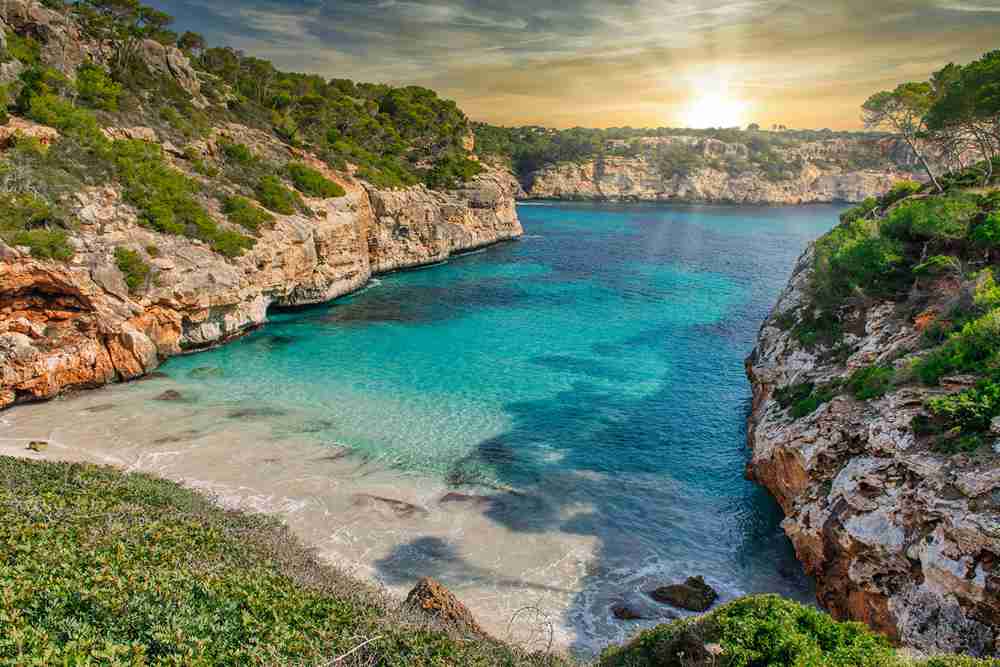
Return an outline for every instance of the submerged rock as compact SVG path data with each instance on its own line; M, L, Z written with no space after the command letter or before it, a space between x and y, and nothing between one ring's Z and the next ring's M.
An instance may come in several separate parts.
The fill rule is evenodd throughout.
M362 493L358 493L353 495L353 501L355 505L379 505L387 507L393 511L398 517L405 518L410 518L416 516L428 516L429 512L424 508L404 501L371 494Z
M651 597L659 602L690 611L701 612L707 611L718 598L718 593L704 581L702 576L689 577L683 584L673 584L658 588L650 593Z
M440 583L430 577L423 577L407 595L405 605L410 608L418 610L443 622L469 632L484 635L485 633L466 606L450 591Z
M613 616L620 620L648 620L657 619L666 620L678 618L678 614L653 603L645 596L640 593L627 593L618 601L613 604L610 609Z
M32 441L27 445L26 449L36 452L40 453L45 451L48 447L48 442L42 441Z
M99 404L101 405L92 406L85 409L86 412L91 413L98 413L108 411L114 409L115 406L112 404Z
M254 408L245 408L229 412L226 416L230 419L256 419L281 416L287 414L284 410L268 407L258 407Z
M224 370L217 367L199 367L189 371L188 376L195 379L204 379L216 377L224 377Z
M175 390L166 390L154 398L153 400L162 401L178 401L183 400L183 395L179 391Z

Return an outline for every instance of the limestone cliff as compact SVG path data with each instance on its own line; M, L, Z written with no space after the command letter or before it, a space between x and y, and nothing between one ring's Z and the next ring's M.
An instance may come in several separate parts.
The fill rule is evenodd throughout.
M785 168L779 173L769 174L752 161L753 154L746 144L688 137L673 137L666 139L648 139L636 156L606 156L580 163L562 163L546 167L531 175L526 184L527 196L531 198L624 201L678 201L756 204L798 204L828 202L857 202L886 191L898 180L920 178L895 141L834 140L799 143L781 151ZM685 150L697 166L674 170L656 158L664 146ZM857 155L862 155L870 166L866 168L857 167Z
M789 328L810 307L808 289L814 261L812 248L800 259L788 286L760 332L755 350L746 365L754 391L749 425L749 442L753 455L747 473L769 489L787 514L783 526L807 572L817 577L819 603L837 617L864 621L902 643L928 653L955 652L983 655L996 653L1000 612L1000 453L940 454L914 435L910 421L921 412L927 395L948 393L969 385L969 377L946 378L939 389L906 382L876 400L860 401L845 393L819 406L812 414L796 418L778 401L777 390L803 383L826 384L847 378L853 370L877 363L905 370L920 353L921 328L937 313L947 313L961 295L955 280L943 279L928 292L933 295L919 316L893 302L848 306L843 345L839 350L805 347Z
M346 174L333 172L300 150L297 158L309 161L343 186L347 196L306 201L316 215L277 216L274 226L263 231L253 248L235 260L227 260L196 239L158 233L139 224L136 212L112 185L79 193L72 205L80 224L71 237L76 253L69 263L33 259L24 248L0 247L0 409L19 401L48 399L65 390L140 377L169 356L221 343L265 322L269 306L296 306L326 302L363 286L374 273L441 261L452 253L518 237L522 232L514 206L514 185L506 175L489 169L457 191L437 192L419 186L396 190L378 190ZM119 246L157 250L147 258L152 272L144 287L130 293L113 255ZM237 132L244 138L254 136L248 128L230 128L220 133ZM213 141L205 149L215 150Z

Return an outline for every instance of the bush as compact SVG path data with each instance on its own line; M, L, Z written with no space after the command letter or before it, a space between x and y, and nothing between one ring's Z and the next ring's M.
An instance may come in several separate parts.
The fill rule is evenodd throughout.
M771 595L761 595L738 599L705 616L679 620L645 631L626 645L605 649L598 662L599 667L762 667L884 667L901 664L887 640L875 634L862 624L854 622L838 622L819 610ZM710 655L705 646L718 645L719 656Z
M58 218L49 204L38 196L30 194L19 195L9 194L0 194L0 238L10 245L27 247L33 257L40 259L50 259L66 261L72 258L75 252L71 245L62 220Z
M304 194L311 197L331 198L345 196L346 192L340 185L326 178L318 171L301 163L292 162L288 165L286 170L295 188Z
M256 232L263 226L272 224L275 220L273 215L258 207L250 200L241 196L232 196L226 198L223 203L223 211L232 222L250 230Z
M75 252L69 241L67 233L59 229L31 229L11 232L4 234L5 241L14 246L24 246L28 247L32 256L39 259L49 259L67 261L73 257Z
M873 214L879 208L879 201L873 197L867 197L864 201L841 214L840 219L841 223L848 224L867 218Z
M280 214L287 215L293 214L299 209L304 208L304 204L297 194L285 186L278 177L269 175L261 178L255 190L259 202L268 209Z
M146 263L138 252L122 247L115 248L115 261L118 268L123 274L127 285L130 291L134 292L145 285L151 270L150 266Z
M846 387L855 398L862 401L882 397L891 389L895 373L891 367L873 365L854 371L847 381Z
M908 180L904 180L894 184L890 190L880 198L878 203L881 208L886 209L898 202L906 198L918 193L923 189L923 185L919 182Z
M437 189L452 189L460 186L482 172L483 168L481 164L469 158L463 154L451 153L438 159L425 177L425 181L429 187Z
M994 376L980 381L975 387L955 394L929 399L925 406L931 417L919 417L915 419L913 429L919 435L935 435L934 448L944 453L972 452L986 443L986 436L990 429L991 421L1000 414L1000 385Z
M6 41L6 56L15 59L28 66L37 65L40 60L41 52L41 46L32 36L22 36L7 29L4 34ZM6 58L0 57L0 62ZM0 56L5 55L0 51Z
M799 419L815 412L820 406L836 397L840 387L839 382L834 381L818 386L811 382L800 383L779 388L775 392L774 397L782 409L790 409L789 415L794 419Z
M221 147L224 156L228 161L243 165L247 165L257 161L256 157L247 145L240 143L223 143Z
M817 241L815 248L815 269L811 281L813 292L818 304L825 307L839 307L845 298L857 293L878 297L892 297L904 289L909 279L909 272L906 265L903 245L897 240L880 235L876 223L866 220L857 220L839 226Z
M956 275L961 275L962 271L962 267L961 260L957 257L949 255L935 255L914 267L913 273L918 276L938 276L951 274Z
M124 196L140 210L140 220L144 225L164 233L187 236L205 241L217 252L227 257L235 257L254 245L253 239L228 230L220 229L204 208L194 199L199 185L167 164L158 145L134 141L114 141L113 151L117 172L124 186Z
M982 222L974 227L970 236L971 240L977 245L992 249L1000 248L1000 212L993 212Z
M937 385L941 378L952 373L982 373L996 366L997 354L1000 349L1000 310L992 310L981 317L965 324L959 332L952 334L946 343L919 362L916 367L917 374L926 385Z
M118 107L118 100L122 92L121 85L112 80L102 67L91 64L80 65L77 71L77 79L76 84L80 99L89 106L107 111L116 111Z
M971 197L961 196L927 198L904 203L892 212L882 225L883 234L901 241L962 241L969 235L970 224L978 212L978 205Z
M77 108L70 102L54 94L47 93L33 96L30 102L30 107L27 114L29 118L39 123L51 126L82 141L86 144L91 145L106 141L93 114L86 110Z

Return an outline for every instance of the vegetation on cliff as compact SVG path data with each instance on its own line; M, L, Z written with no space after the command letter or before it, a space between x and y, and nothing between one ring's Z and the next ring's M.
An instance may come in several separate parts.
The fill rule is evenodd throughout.
M992 92L1000 80L1000 52L994 52L965 67L948 66L925 84L909 84L874 96L864 105L870 122L891 117L899 131L912 132L916 150L953 154L955 171L937 175L927 164L930 184L902 183L880 198L869 200L843 214L839 226L816 242L810 285L811 301L796 313L789 313L778 320L806 349L824 348L826 355L844 356L851 351L844 339L852 317L879 301L890 301L919 320L924 330L923 347L893 367L875 366L857 371L825 399L847 390L859 400L877 399L893 388L915 381L934 388L951 376L974 376L973 386L958 393L929 399L924 413L913 422L914 432L942 452L971 452L987 444L992 421L1000 415L1000 293L994 277L1000 263L1000 191L992 187L998 181L995 166L1000 160L1000 109ZM812 412L821 402L798 386L780 389L778 402L796 418ZM969 160L971 150L978 149L979 162ZM964 142L966 152L947 153Z
M280 215L313 214L300 195L326 199L345 195L344 188L301 160L288 160L293 149L305 149L334 169L348 171L350 163L358 176L381 188L420 184L451 189L476 176L483 168L466 154L470 124L454 102L439 99L433 91L417 87L397 88L279 71L270 63L227 48L208 48L198 34L170 32L170 16L132 0L88 0L72 3L48 0L43 5L69 20L80 36L20 25L19 32L1 22L0 63L7 63L0 91L0 125L13 114L59 130L59 137L32 138L30 131L15 130L12 145L0 149L0 207L4 213L0 236L8 243L29 247L35 257L66 260L74 253L66 238L75 225L72 197L85 187L111 184L120 187L126 199L138 209L143 224L157 231L197 238L229 258L253 246L257 232L269 222L269 214L246 205L247 198ZM239 123L265 132L287 148L285 157L226 150L221 159L208 151L206 142L229 123ZM70 46L86 55L79 65L68 64L64 54ZM150 128L154 133L136 137L115 128ZM49 49L45 39L78 39ZM232 226L212 211L223 208ZM162 50L176 45L185 52Z

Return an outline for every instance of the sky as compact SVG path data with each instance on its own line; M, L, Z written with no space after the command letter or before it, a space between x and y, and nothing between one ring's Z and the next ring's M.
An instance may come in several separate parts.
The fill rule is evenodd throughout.
M176 17L176 29L199 31L214 45L229 45L274 62L279 68L357 80L426 86L457 102L472 119L503 125L693 127L781 124L798 128L854 129L861 126L859 107L869 94L907 80L920 80L949 62L964 63L1000 46L1000 0L509 0L146 0Z

